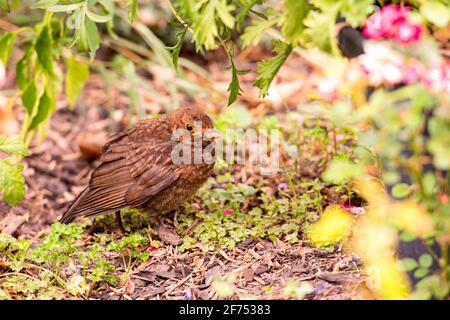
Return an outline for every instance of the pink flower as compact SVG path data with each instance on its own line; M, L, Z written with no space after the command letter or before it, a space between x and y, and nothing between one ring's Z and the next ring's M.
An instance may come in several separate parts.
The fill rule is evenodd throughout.
M404 63L403 56L398 52L392 49L387 44L382 43L367 42L364 47L366 53L358 57L357 60L362 70L367 74L370 84L376 86L383 84L396 84L401 82L403 76L402 73L402 66Z
M421 81L425 73L425 66L417 59L410 57L409 58L404 56L399 52L393 49L385 43L379 42L368 42L364 44L365 55L364 54L356 58L355 61L368 78L370 84L374 86L385 85L391 85L401 83L411 84ZM441 71L435 71L429 77L439 79L446 78L438 74ZM436 80L429 79L429 83L435 82Z
M381 73L382 77L387 84L397 84L401 82L403 77L402 71L401 70L401 66L396 65L392 64L387 64L382 66L381 67Z
M380 13L375 13L367 20L366 25L363 30L363 34L366 38L373 39L381 39L387 36L388 32L386 31L390 30L383 24L383 17Z
M157 248L152 245L151 245L147 247L146 251L149 252L153 251Z
M407 17L410 11L410 7L402 7L392 4L391 4L384 7L380 10L380 14L381 14L383 18L383 22L384 22L386 26L391 27L397 23L401 23L407 20Z
M407 84L415 83L416 82L420 81L423 75L424 67L423 65L416 61L415 62L408 65L404 66L403 71L403 81Z
M317 87L319 91L321 96L325 99L331 101L337 98L337 92L339 85L340 81L338 78L334 77L332 78L331 77L323 79L319 82Z
M394 36L394 39L398 42L402 44L407 45L418 41L419 40L422 33L422 28L421 26L416 24L412 24L408 22L405 22L398 25L397 26Z
M278 183L277 189L280 191L284 190L288 188L288 184L286 183L280 183L279 185Z
M446 63L439 66L432 67L427 70L422 80L423 84L431 91L435 93L439 93L444 92L450 94L450 63Z
M223 211L225 215L232 215L233 214L233 210L229 209L224 209L224 211Z
M421 26L413 23L408 20L410 9L409 7L402 7L392 4L382 8L379 12L374 13L371 17L369 17L363 30L363 35L370 39L381 39L386 38L393 39L402 44L409 44L419 40L423 30Z
M406 21L409 8L407 7L400 7L396 5L391 4L382 8L381 10L373 14L367 21L363 33L367 38L374 39L379 39L389 37L391 37L393 27L397 24Z
M341 204L341 207L350 213L356 215L361 215L366 213L365 209L362 207L355 206L346 204Z

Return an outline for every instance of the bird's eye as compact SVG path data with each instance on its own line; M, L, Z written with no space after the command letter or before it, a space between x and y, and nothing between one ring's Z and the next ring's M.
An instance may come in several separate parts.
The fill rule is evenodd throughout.
M193 130L193 126L190 124L186 124L186 128L188 131L192 131Z

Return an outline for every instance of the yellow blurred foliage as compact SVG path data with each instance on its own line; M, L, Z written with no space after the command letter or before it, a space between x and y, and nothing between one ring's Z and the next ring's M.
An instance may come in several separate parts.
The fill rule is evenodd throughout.
M367 276L367 287L378 299L407 299L412 297L410 283L397 258L398 232L404 230L417 236L424 238L430 235L434 229L434 221L425 208L412 199L397 201L390 199L382 182L376 178L368 176L362 176L352 182L352 188L358 192L361 197L367 200L366 215L354 219L351 214L339 206L332 206L328 207L318 221L306 231L308 238L314 245L321 247L343 241L348 237L344 248L358 256L363 261L365 272Z
M369 277L369 287L376 292L378 297L381 299L395 300L402 299L408 299L410 292L409 283L406 276L395 259L382 258L366 264L366 272Z
M400 229L405 230L418 236L423 238L429 235L433 231L434 227L434 223L429 213L421 206L412 200L405 200L405 201L394 203L391 208L390 213L390 219L395 226Z
M397 243L397 234L395 230L386 226L380 221L373 216L373 212L369 211L366 217L361 218L355 227L353 236L351 240L351 248L364 260L370 262L375 262L381 259L389 259L394 256Z
M356 184L360 193L368 202L367 214L358 221L354 229L353 236L349 244L350 248L363 259L370 289L374 291L379 299L407 299L410 294L410 286L406 275L402 270L396 258L398 239L398 229L410 232L419 237L425 237L433 231L434 225L432 218L422 206L410 199L402 201L390 201L386 196L385 188L373 180L359 180Z
M318 221L307 230L307 235L309 239L314 245L321 246L326 246L341 241L350 234L352 227L353 219L350 213L338 206L328 206Z
M354 231L353 236L349 242L349 248L359 256L364 262L365 270L368 277L367 285L376 295L379 299L404 299L408 297L410 292L409 283L405 274L401 269L395 257L398 238L396 230L388 225L386 220L379 218L384 216L387 210L388 206L384 206L382 211L373 209L368 211L366 216L360 219L356 225Z
M385 205L388 200L388 197L383 183L376 178L371 176L363 176L354 181L352 187L359 193L361 197L367 200L370 206Z

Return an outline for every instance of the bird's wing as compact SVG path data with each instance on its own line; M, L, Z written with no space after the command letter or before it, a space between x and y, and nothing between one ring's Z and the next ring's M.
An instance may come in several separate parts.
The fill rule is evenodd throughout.
M88 216L104 214L115 211L128 206L138 206L147 201L154 195L166 188L178 179L180 172L180 168L174 165L171 160L171 143L154 140L143 143L131 142L124 136L106 145L100 159L101 163L92 173L89 186L63 216L70 216L64 220L70 221L79 216Z
M124 144L118 143L108 148L107 152L103 154L101 158L102 164L93 172L89 186L92 190L116 191L108 197L103 196L101 204L116 203L120 201L125 206L137 206L149 200L149 198L166 188L176 181L180 173L179 168L173 164L170 157L171 147L171 142L152 141L144 144L140 143L128 143Z
M133 183L129 187L125 196L125 200L129 206L138 206L149 200L152 196L158 193L168 187L176 181L180 175L181 171L180 167L173 164L171 157L172 146L170 142L166 142L153 145L149 144L140 147L136 147L127 154L126 160L126 164L130 169L130 173L133 179Z

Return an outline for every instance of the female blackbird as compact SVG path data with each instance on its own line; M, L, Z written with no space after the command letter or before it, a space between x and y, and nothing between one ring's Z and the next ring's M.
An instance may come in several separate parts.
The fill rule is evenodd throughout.
M86 216L95 216L115 212L118 219L119 226L123 229L120 218L120 209L127 207L132 207L153 213L163 213L176 209L187 200L192 197L200 186L208 179L214 166L213 161L195 161L187 162L173 161L172 153L182 144L189 147L191 153L205 150L213 145L212 137L208 137L208 130L214 128L211 120L206 114L194 107L183 107L159 118L142 120L135 127L113 137L103 146L100 165L93 171L88 186L75 200L59 221L63 223L69 223L77 217ZM173 138L173 133L181 130L186 134ZM194 150L195 145L199 145L198 150Z

